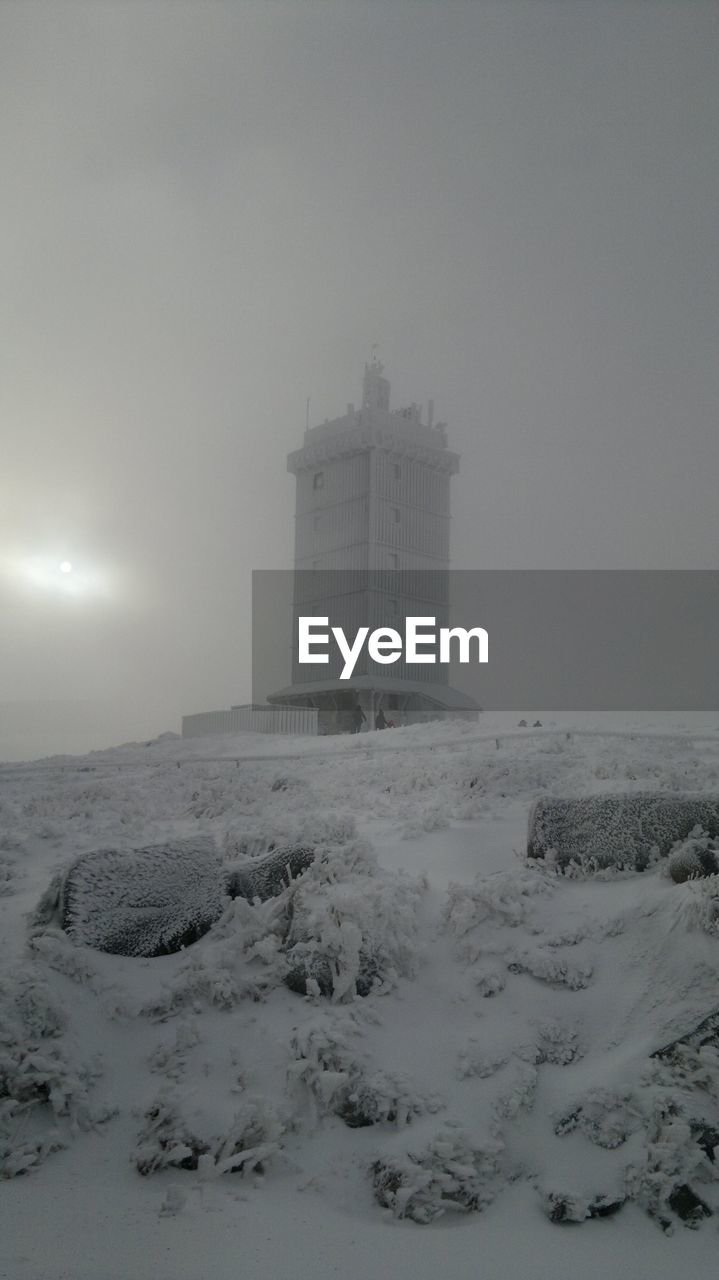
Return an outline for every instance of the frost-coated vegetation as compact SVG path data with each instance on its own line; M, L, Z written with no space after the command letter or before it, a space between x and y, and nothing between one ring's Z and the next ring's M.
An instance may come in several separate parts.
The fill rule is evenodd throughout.
M281 1151L282 1122L262 1100L252 1099L242 1102L236 1112L220 1124L208 1109L187 1098L175 1090L165 1090L150 1106L144 1116L133 1159L140 1174L147 1175L169 1167L198 1172L204 1178L214 1178L226 1173L262 1171L269 1160Z
M404 1156L378 1160L372 1167L374 1193L378 1203L392 1212L394 1216L425 1224L449 1212L462 1213L481 1210L493 1200L498 1191L499 1181L498 1147L494 1144L484 1149L473 1149L465 1136L448 1131L438 1134L422 1151L409 1151Z
M27 969L19 972L0 986L0 1178L10 1178L37 1168L49 1154L63 1148L78 1129L92 1127L108 1115L89 1104L89 1089L100 1072L99 1060L84 1060L75 1038L68 1032L67 1017L54 1001L49 986L38 973Z
M675 883L682 883L690 879L716 875L719 871L719 841L711 836L697 825L686 839L676 843L669 855L668 870Z
M549 797L536 801L529 818L528 853L531 858L551 858L561 869L574 864L589 871L607 868L645 870L657 858L667 856L678 843L686 840L696 827L713 838L719 837L719 798L712 796L611 793L567 799Z
M299 875L309 867L316 857L313 846L285 846L269 851L262 857L247 861L231 869L226 879L226 889L231 897L243 897L251 901L257 898L261 901L278 895Z
M524 856L527 813L546 792L592 795L611 787L625 813L628 793L661 795L665 816L686 792L705 793L710 809L719 788L719 742L701 754L680 742L548 736L483 742L466 727L425 727L332 744L301 744L291 761L173 758L170 742L137 759L123 752L88 758L82 769L7 771L0 812L0 895L6 958L0 1001L0 1152L3 1177L44 1194L43 1177L60 1165L101 1178L117 1167L158 1219L198 1213L209 1182L217 1210L300 1192L337 1221L404 1219L407 1238L439 1218L441 1232L461 1216L478 1257L487 1223L522 1189L527 1222L576 1223L602 1218L613 1232L633 1205L666 1232L710 1234L719 1218L719 996L719 875L711 871L718 843L707 808L661 850L656 827L641 829L652 844L648 859L630 857L624 832L606 822L590 859ZM101 1125L102 1164L92 1144Z

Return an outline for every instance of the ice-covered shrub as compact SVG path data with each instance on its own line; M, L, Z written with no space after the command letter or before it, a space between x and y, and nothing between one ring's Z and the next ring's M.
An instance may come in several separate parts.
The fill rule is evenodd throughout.
M579 1129L594 1145L610 1150L620 1147L627 1141L628 1137L639 1130L643 1123L643 1113L631 1089L615 1090L597 1087L590 1091L576 1104L558 1120L555 1126L555 1133L560 1137Z
M419 964L418 913L425 886L420 880L382 870L364 842L356 841L334 851L331 856L317 858L291 891L291 920L286 942L289 983L294 989L331 996L336 1000L391 983L401 976L414 977Z
M17 851L4 849L0 849L0 897L9 896L14 892L17 875Z
M510 951L507 957L509 971L515 973L526 973L539 980L554 986L565 987L573 991L585 989L590 983L592 976L592 966L572 964L548 949L538 947Z
M438 1111L442 1105L435 1096L424 1097L419 1094L407 1076L403 1073L376 1070L352 1079L338 1103L335 1113L351 1128L365 1127L377 1124L390 1124L401 1127L409 1123L413 1117Z
M306 1025L292 1037L293 1060L288 1068L288 1084L295 1095L300 1085L310 1094L317 1115L336 1115L350 1128L362 1128L384 1123L401 1127L409 1123L413 1117L440 1109L442 1103L435 1095L423 1096L404 1074L370 1069L360 1061L351 1046L349 1035L340 1026L319 1020Z
M556 881L542 868L537 869L518 866L516 870L477 875L470 884L450 883L443 911L444 925L453 939L457 956L464 962L480 993L486 997L496 996L505 988L508 967L514 962L514 971L536 971L535 976L549 976L550 970L558 981L562 963L548 952L544 953L544 967L535 956L531 964L510 945L505 926L516 928L527 925L531 918L536 899L553 894L556 890Z
M470 884L449 883L444 918L449 930L455 937L460 938L486 922L501 925L517 926L524 923L534 898L551 894L556 888L545 874L530 868L519 868L512 871L503 871L490 874L478 874Z
M498 1156L500 1149L498 1144L476 1149L463 1135L448 1130L437 1135L422 1151L380 1158L370 1167L375 1199L399 1218L407 1218L425 1225L448 1211L463 1213L482 1210L495 1198L500 1184Z
M678 916L687 929L697 929L716 937L719 936L719 873L687 883L685 895L678 904Z
M538 1034L535 1061L539 1064L568 1065L582 1057L582 1051L579 1030L573 1025L555 1021L543 1021L537 1028Z
M161 1094L146 1112L132 1159L141 1175L147 1175L168 1167L199 1171L204 1178L213 1178L229 1172L263 1171L267 1162L281 1150L282 1123L272 1107L260 1099L248 1098L225 1125L173 1089Z
M639 1091L594 1088L554 1125L558 1137L578 1130L607 1152L623 1146L632 1136L634 1153L641 1138L639 1153L621 1172L621 1187L598 1198L552 1193L545 1206L552 1221L578 1221L615 1211L627 1198L637 1203L666 1230L671 1231L678 1221L693 1227L712 1214L713 1191L719 1171L715 1162L715 1147L719 1133L708 1121L691 1117L698 1090L716 1089L716 1080L684 1079L682 1088L674 1064L655 1060Z
M97 1064L83 1061L72 1052L64 1035L65 1019L52 1000L47 986L30 973L24 973L0 987L0 1177L12 1177L36 1167L50 1152L63 1148L70 1133L78 1127L87 1127L107 1116L92 1112L88 1102L88 1090L99 1071Z
M509 1059L509 1053L501 1051L488 1052L475 1038L470 1038L457 1055L457 1061L456 1070L458 1078L463 1079L474 1077L485 1079L492 1076L506 1065Z
M161 1075L166 1079L176 1082L184 1075L190 1053L202 1041L197 1023L183 1018L176 1027L173 1039L162 1041L151 1054L148 1060L148 1065L151 1071Z
M424 834L444 829L449 827L450 819L446 804L440 797L420 807L405 823L402 833L404 839L413 839Z
M544 1198L544 1210L551 1223L580 1223L589 1219L613 1216L622 1208L626 1200L625 1195L603 1195L594 1197L578 1195L574 1192L565 1192L551 1191Z
M711 1216L712 1211L702 1195L702 1184L716 1180L717 1168L698 1141L692 1125L675 1100L656 1097L648 1122L643 1159L629 1168L626 1175L627 1193L636 1201L666 1230L670 1230L677 1218L689 1226L697 1226L705 1218Z
M512 1047L505 1046L490 1050L474 1037L470 1038L457 1056L457 1074L460 1079L476 1076L481 1079L492 1077L513 1059L518 1063L532 1067L544 1065L565 1066L577 1061L582 1055L579 1033L574 1025L549 1020L538 1023L531 1038L521 1040ZM526 1074L525 1079L534 1081L535 1077Z
M238 898L230 905L203 948L189 950L172 976L163 985L160 992L149 998L142 1007L142 1013L153 1018L162 1018L207 1004L218 1008L231 1009L246 1000L259 1001L272 989L282 982L286 969L282 946L287 927L286 913L281 897L252 907L245 899Z
M494 1105L495 1115L501 1120L513 1120L523 1111L531 1111L534 1106L538 1081L537 1067L530 1062L520 1060L514 1063L506 1081L503 1080L503 1088Z
M143 1011L153 1016L164 1016L192 1005L199 999L228 1008L247 998L258 1000L283 981L304 994L346 995L356 992L366 995L372 986L390 982L399 972L410 973L417 960L414 914L421 890L405 877L383 877L362 846L362 852L329 854L314 862L297 881L293 880L276 896L262 902L238 897L231 901L202 948L189 951L159 997L154 996ZM406 900L395 885L406 890Z
M471 966L471 975L480 995L486 998L491 998L499 994L506 985L506 973L493 957L479 957Z
M641 1079L641 1087L633 1097L617 1098L618 1107L625 1103L622 1129L628 1129L627 1116L632 1122L632 1128L643 1130L643 1150L626 1171L625 1183L627 1195L638 1203L669 1232L679 1220L688 1226L696 1226L719 1209L717 1198L719 1137L719 1015L715 1014L705 1019L690 1032L653 1053Z
M360 1076L362 1069L355 1053L352 1049L347 1031L335 1022L331 1023L320 1019L307 1023L293 1035L291 1042L292 1059L288 1068L288 1087L296 1096L299 1085L304 1088L312 1100L314 1106L320 1115L331 1112L336 1101L348 1088L352 1079Z

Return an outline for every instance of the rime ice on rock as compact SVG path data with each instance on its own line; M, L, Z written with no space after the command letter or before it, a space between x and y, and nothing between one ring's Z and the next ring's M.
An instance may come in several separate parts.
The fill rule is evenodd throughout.
M81 856L68 871L63 884L61 900L61 924L74 941L111 954L140 957L149 957L173 953L202 936L219 917L226 903L224 881L214 842L211 838L201 837L133 850L103 849Z
M668 870L671 877L678 884L693 879L716 875L719 871L719 843L697 828L686 840L678 843L669 856Z
M251 901L257 898L263 901L281 894L288 884L309 867L315 859L315 850L306 846L287 846L279 849L273 849L266 856L233 868L228 879L228 891L231 897L243 897Z
M654 856L667 856L678 841L686 840L697 826L715 839L719 834L719 797L703 795L637 793L633 794L609 794L569 799L547 797L536 802L529 816L528 853L529 858L554 857L558 866L564 868L573 862L587 869L608 868L645 870Z
M75 942L109 953L134 957L155 957L175 952L201 938L222 914L229 896L264 901L281 893L314 860L314 851L307 847L287 847L269 852L265 857L226 869L222 865L212 837L197 837L132 850L102 849L80 856L65 873L52 882L35 913L34 924L42 926L56 920Z

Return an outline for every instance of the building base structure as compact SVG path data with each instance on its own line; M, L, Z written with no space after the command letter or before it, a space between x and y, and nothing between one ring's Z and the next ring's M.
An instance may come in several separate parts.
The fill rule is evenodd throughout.
M447 685L392 681L388 678L361 674L347 683L336 680L292 685L270 696L269 702L289 706L317 709L317 733L322 734L350 733L355 726L355 708L359 704L365 717L364 727L372 729L380 709L388 726L396 727L439 720L477 720L480 709L471 697Z

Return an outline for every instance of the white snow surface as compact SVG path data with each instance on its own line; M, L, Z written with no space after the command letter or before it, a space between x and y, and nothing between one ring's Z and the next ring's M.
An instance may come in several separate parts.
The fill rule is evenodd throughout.
M227 1280L242 1275L300 1280L373 1276L572 1280L621 1270L637 1278L714 1275L719 1221L719 1153L709 1145L719 1128L719 1053L711 1043L651 1057L719 1010L719 876L673 884L664 858L645 871L565 876L524 858L528 812L539 796L641 791L719 792L719 725L714 717L541 717L542 729L517 730L516 717L485 715L476 724L428 725L330 740L239 736L157 742L0 768L0 1165L0 1276L13 1280ZM135 848L197 838L211 839L227 867L282 843L314 844L322 860L268 902L230 901L211 931L185 951L151 960L105 954L77 944L53 923L31 927L30 917L54 876L85 851ZM288 945L331 957L335 995L298 995L283 984ZM714 1214L689 1230L666 1205L677 1184L688 1184ZM353 985L366 953L378 959L374 990L360 999ZM627 1200L616 1215L585 1220L589 1209ZM549 1221L556 1204L571 1222Z

